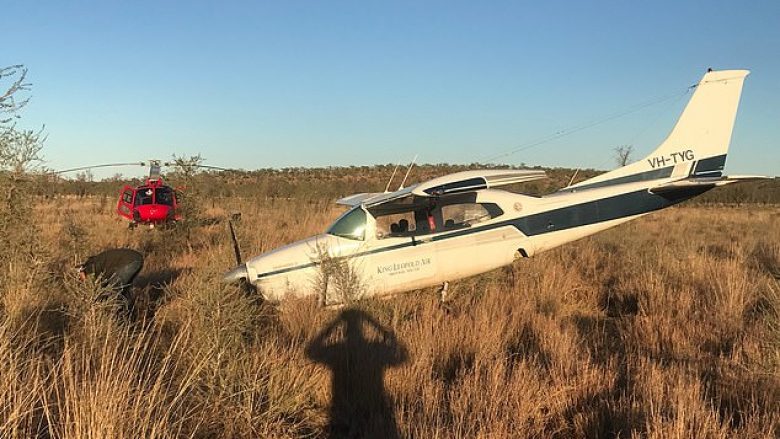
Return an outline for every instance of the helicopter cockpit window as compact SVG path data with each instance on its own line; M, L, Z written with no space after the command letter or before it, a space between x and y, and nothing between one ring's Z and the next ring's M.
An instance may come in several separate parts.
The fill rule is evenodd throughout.
M153 189L149 188L142 188L137 191L135 199L135 205L142 205L153 204Z
M357 207L349 211L343 215L328 229L327 233L332 235L354 240L364 240L367 219L366 214L361 208Z
M133 191L131 190L125 190L122 196L122 202L124 203L131 204L133 200Z
M155 203L169 206L173 206L174 202L174 194L172 189L168 187L161 187L156 189L155 197L157 202Z

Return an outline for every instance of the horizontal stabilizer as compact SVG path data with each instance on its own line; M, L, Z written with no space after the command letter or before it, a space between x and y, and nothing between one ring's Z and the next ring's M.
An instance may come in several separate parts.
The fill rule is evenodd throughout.
M662 184L649 189L650 193L661 194L681 189L698 187L717 186L722 186L734 183L772 179L771 177L763 176L725 176L721 177L687 178Z

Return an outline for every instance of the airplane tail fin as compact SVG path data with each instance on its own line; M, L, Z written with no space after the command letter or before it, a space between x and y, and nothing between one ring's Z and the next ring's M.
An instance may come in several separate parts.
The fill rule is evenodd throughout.
M724 166L744 80L750 71L745 70L725 70L723 71L708 71L696 86L694 93L670 134L651 154L644 159L571 186L566 189L598 187L616 184L672 177L721 177Z

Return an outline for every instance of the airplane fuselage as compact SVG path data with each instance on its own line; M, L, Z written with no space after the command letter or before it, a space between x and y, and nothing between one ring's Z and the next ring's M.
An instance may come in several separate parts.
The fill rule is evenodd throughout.
M386 295L430 286L482 273L601 231L699 195L717 186L759 178L754 176L722 176L743 83L749 72L745 70L707 71L696 86L692 97L668 137L645 158L542 197L534 197L495 189L501 186L532 181L544 177L544 172L536 170L485 170L465 171L439 177L394 192L352 195L337 201L353 207L324 233L283 247L252 259L226 274L225 281L248 280L269 300L278 300L289 295L303 296L333 292L335 299L344 298L344 290L360 296Z
M476 193L476 203L489 203L497 205L503 213L493 218L464 227L403 236L377 236L376 225L371 215L367 215L364 239L352 239L326 233L293 243L252 259L246 263L246 275L267 300L276 301L289 295L304 296L320 294L326 271L330 277L330 292L338 301L337 276L352 277L350 288L360 289L351 293L362 296L382 296L431 286L486 272L558 246L596 233L695 196L713 187L685 188L659 195L648 192L648 186L656 181L644 181L597 188L559 192L543 197L535 197L498 190L484 190ZM338 260L335 271L326 266Z

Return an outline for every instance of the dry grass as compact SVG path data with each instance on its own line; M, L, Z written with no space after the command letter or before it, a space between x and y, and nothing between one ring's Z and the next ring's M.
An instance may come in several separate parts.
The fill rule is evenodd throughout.
M35 209L44 250L32 272L25 266L4 266L0 298L0 437L373 437L396 433L404 437L778 437L780 425L780 208L674 208L488 274L451 284L449 305L441 307L432 288L384 301L362 300L348 311L317 308L315 300L291 301L272 309L239 290L218 285L219 274L233 264L225 223L185 229L129 231L99 199L41 204ZM238 229L244 254L251 255L319 231L339 213L327 202L231 199L208 213L217 216L239 209L244 217ZM136 283L135 311L129 318L120 313L123 303L94 301L101 292L74 279L69 270L77 259L108 246L130 246L146 253L145 268Z

